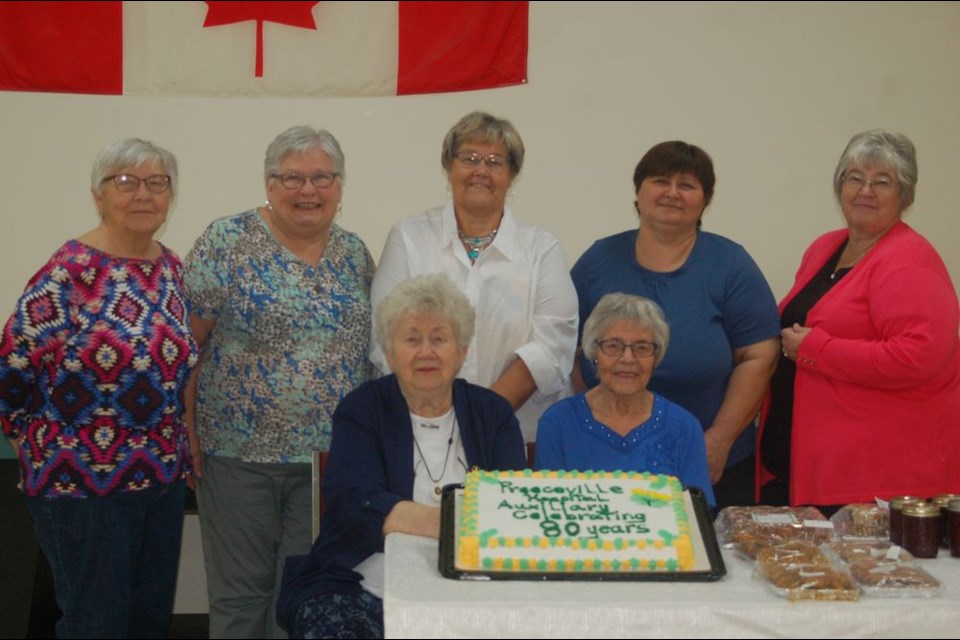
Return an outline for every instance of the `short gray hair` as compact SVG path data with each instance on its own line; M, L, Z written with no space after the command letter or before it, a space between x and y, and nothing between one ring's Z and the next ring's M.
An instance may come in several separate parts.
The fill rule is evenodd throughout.
M308 126L294 126L280 133L267 148L264 163L264 176L267 181L275 174L279 172L280 164L290 155L296 153L305 153L317 149L321 150L330 158L335 172L339 175L342 183L345 179L345 158L339 143L331 133L322 129L314 129Z
M842 190L845 174L851 165L879 167L893 172L900 188L900 204L903 211L913 204L918 176L918 171L915 146L904 134L891 133L881 129L874 129L856 134L849 142L840 158L834 174L834 190L838 199Z
M622 320L635 322L642 328L650 330L653 334L653 342L658 345L655 366L660 364L665 356L669 342L669 328L662 310L654 301L639 296L620 293L610 293L603 296L593 310L584 325L582 341L582 350L589 360L594 360L596 353L596 343L604 334L609 326L615 322Z
M398 322L403 315L409 312L416 314L436 314L452 326L461 347L468 346L474 334L475 324L475 311L468 298L445 274L438 273L418 276L399 284L376 307L375 331L377 339L384 353L391 355L391 338Z
M170 185L171 195L176 195L178 183L178 171L176 158L172 153L161 147L150 142L137 138L129 138L106 145L98 154L93 164L91 176L91 189L99 196L103 196L103 184L108 177L128 168L139 167L156 161L161 164L165 173L170 176Z
M522 168L525 152L524 146L520 135L511 122L480 111L475 111L463 116L449 131L443 140L441 159L444 170L449 172L455 155L463 144L472 141L504 144L509 155L510 173L512 178L519 174Z

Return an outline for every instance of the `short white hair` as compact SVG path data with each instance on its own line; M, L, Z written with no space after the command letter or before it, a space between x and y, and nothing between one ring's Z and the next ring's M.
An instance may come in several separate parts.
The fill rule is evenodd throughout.
M161 147L150 142L137 138L128 138L105 146L99 153L94 162L91 175L91 189L99 196L103 196L103 185L106 179L124 169L142 166L156 161L160 163L166 175L170 175L170 189L172 197L177 193L178 181L178 170L176 158L172 153Z
M893 173L900 188L900 200L901 210L905 210L913 204L918 176L918 167L915 147L907 136L878 129L860 132L853 136L841 156L834 174L834 193L839 198L842 190L846 172L853 165L864 167L875 167Z
M468 298L445 274L439 273L418 276L399 284L376 307L375 331L377 340L385 354L391 355L391 338L398 322L403 315L409 312L416 314L436 314L452 326L460 347L468 345L472 339L475 327L475 311Z
M589 360L595 359L597 347L596 343L604 334L610 325L621 320L632 321L653 333L653 342L658 345L655 366L660 364L665 356L669 342L669 328L662 310L654 301L639 296L620 293L610 293L603 296L593 310L584 325L581 348Z

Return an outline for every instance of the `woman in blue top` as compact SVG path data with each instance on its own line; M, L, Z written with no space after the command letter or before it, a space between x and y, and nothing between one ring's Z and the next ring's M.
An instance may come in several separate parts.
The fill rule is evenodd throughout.
M697 419L686 410L647 388L655 367L664 359L669 341L669 329L661 310L654 302L637 296L613 293L602 298L584 325L582 348L584 355L593 362L600 383L588 391L560 401L546 411L539 422L537 442L537 469L647 471L677 476L686 487L697 487L703 490L711 507L715 504L708 470L704 436Z
M725 238L700 230L702 214L713 196L715 179L711 158L702 149L678 140L657 144L643 156L634 173L639 228L598 240L574 265L572 275L579 299L581 322L590 315L599 300L609 292L621 292L644 296L656 302L664 311L674 337L674 346L652 375L649 388L688 410L698 419L704 431L711 476L719 506L753 503L753 459L754 429L749 427L756 416L777 360L779 343L779 324L775 299L759 268L741 246ZM598 383L590 360L580 357L573 377L579 391Z

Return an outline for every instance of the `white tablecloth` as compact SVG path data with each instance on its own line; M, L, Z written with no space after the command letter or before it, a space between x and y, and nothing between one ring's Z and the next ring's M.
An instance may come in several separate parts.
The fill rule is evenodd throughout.
M386 541L386 587L384 599L385 634L387 638L549 638L738 637L897 638L908 637L939 638L960 636L960 559L950 558L944 549L937 560L922 561L922 566L943 582L942 596L927 598L882 598L863 596L856 602L789 602L768 591L766 585L752 577L752 565L724 551L728 576L714 583L516 581L460 581L443 578L437 570L437 541L403 534L391 534Z

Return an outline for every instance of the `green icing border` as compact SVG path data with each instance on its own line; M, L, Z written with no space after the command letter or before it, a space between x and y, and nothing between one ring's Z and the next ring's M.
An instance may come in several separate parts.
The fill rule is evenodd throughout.
M678 479L664 474L652 474L648 472L618 471L573 471L537 472L527 469L520 472L479 471L468 473L461 508L460 532L462 536L477 536L478 485L482 483L497 484L503 479L522 477L529 478L538 475L550 480L549 474L555 473L558 479L614 479L630 481L636 479L650 482L650 489L655 490L669 487L678 530L676 535L664 530L657 531L666 546L675 546L675 541L685 535L689 536L689 516L684 505L682 486ZM655 560L632 558L627 561L616 559L610 560L612 570L678 571L680 565L676 559L667 559L665 569L657 569ZM504 558L502 560L504 570L545 571L549 563L543 558ZM571 570L575 572L590 571L602 571L603 559L598 558L583 560L556 560L557 571ZM497 538L498 545L507 548L506 537L497 535L497 529L491 529L484 532L479 538L480 549L489 549L489 539ZM549 539L551 546L570 546L575 537L554 537ZM609 540L618 551L637 539L618 537ZM480 560L484 569L492 569L495 559L487 557ZM539 548L540 536L530 537L531 547ZM516 548L522 548L525 538L518 537L513 539ZM587 548L590 538L579 538L581 548ZM651 546L655 546L656 538L650 538L645 541ZM603 552L601 542L597 550Z

